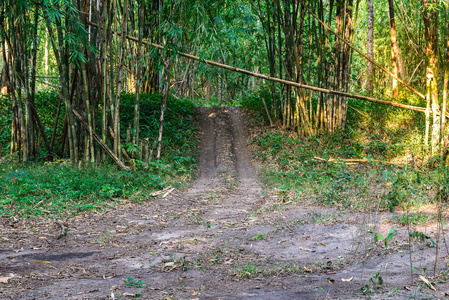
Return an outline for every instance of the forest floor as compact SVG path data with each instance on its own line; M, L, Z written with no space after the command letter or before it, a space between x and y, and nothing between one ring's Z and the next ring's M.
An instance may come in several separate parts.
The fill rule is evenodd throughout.
M183 190L171 190L143 203L134 203L124 199L122 204L97 212L86 213L66 220L33 219L25 220L3 217L0 224L0 299L124 299L128 298L157 299L370 299L446 298L449 294L449 284L441 281L435 285L436 291L431 290L415 273L426 268L425 278L437 283L437 278L429 278L435 263L435 248L424 243L414 243L411 250L408 246L407 228L400 228L387 245L373 242L371 231L387 236L391 227L387 221L390 213L356 212L339 208L332 208L313 205L307 199L295 200L293 196L274 190L265 190L257 178L257 166L247 145L248 130L244 113L233 107L201 108L199 112L202 145L200 145L199 178L190 188ZM443 245L439 252L438 271L447 268L444 258L449 255ZM436 231L436 225L420 229L430 234ZM416 269L411 277L411 262Z

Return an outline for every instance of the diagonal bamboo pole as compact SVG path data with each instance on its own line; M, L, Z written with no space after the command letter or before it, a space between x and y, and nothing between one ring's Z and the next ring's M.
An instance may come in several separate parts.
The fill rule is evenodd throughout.
M87 131L93 135L93 137L100 145L110 156L116 163L121 168L129 171L129 169L118 157L104 142L98 134L92 130L92 129L80 114L74 109L72 109L72 111L75 116L80 122Z
M415 106L407 105L395 102L382 100L371 97L364 96L347 93L303 84L295 82L272 77L238 68L213 61L209 60L201 59L198 57L190 54L179 52L179 55L187 58L205 63L210 65L229 70L240 73L259 78L288 85L328 94L338 95L343 97L357 99L370 102L375 103L392 106L415 111L426 112L426 108L419 107ZM163 51L164 47L160 45L143 41L143 44L152 46ZM138 38L127 35L126 38L130 40L138 42ZM89 21L86 23L91 26L98 27L98 25Z
M79 120L82 125L87 131L93 135L93 137L100 145L110 156L116 163L121 168L129 171L129 169L114 153L101 138L96 132L92 130L92 127L90 127L81 114L76 111L76 110L72 108L72 112L75 117ZM57 91L57 96L62 100L63 100L63 96L58 92Z

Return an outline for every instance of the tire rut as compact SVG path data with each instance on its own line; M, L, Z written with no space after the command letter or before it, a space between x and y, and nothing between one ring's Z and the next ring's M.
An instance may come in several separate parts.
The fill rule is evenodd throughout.
M197 195L206 191L221 190L225 189L230 190L238 190L243 193L260 193L261 189L257 182L257 178L251 163L251 156L247 147L245 122L242 114L239 109L234 107L210 108L203 107L199 109L199 118L201 139L199 165L199 178L187 193Z

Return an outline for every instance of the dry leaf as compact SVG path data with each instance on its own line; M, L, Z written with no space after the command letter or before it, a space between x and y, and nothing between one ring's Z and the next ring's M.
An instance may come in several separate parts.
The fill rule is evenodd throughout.
M344 282L348 282L352 281L353 277L346 279L344 278L340 279Z
M419 274L419 278L431 289L435 291L436 291L435 287L431 284L431 282L427 280L424 276L420 275Z
M319 242L316 244L323 246L327 246L325 244Z
M310 272L311 274L312 270L313 269L304 268L305 273L306 272Z
M11 273L8 275L10 276L0 277L0 283L6 283L4 284L8 283L8 280L14 277L15 277L15 275Z
M164 266L167 267L174 267L175 263L173 262L167 262L167 264L166 262Z
M200 295L200 292L194 291L192 294L192 296L195 296Z

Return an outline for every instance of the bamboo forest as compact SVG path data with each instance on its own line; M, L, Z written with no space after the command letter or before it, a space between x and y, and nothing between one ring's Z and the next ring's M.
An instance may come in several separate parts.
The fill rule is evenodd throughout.
M0 0L0 299L445 299L449 297L449 249L446 237L449 219L449 4L446 0L39 0Z

